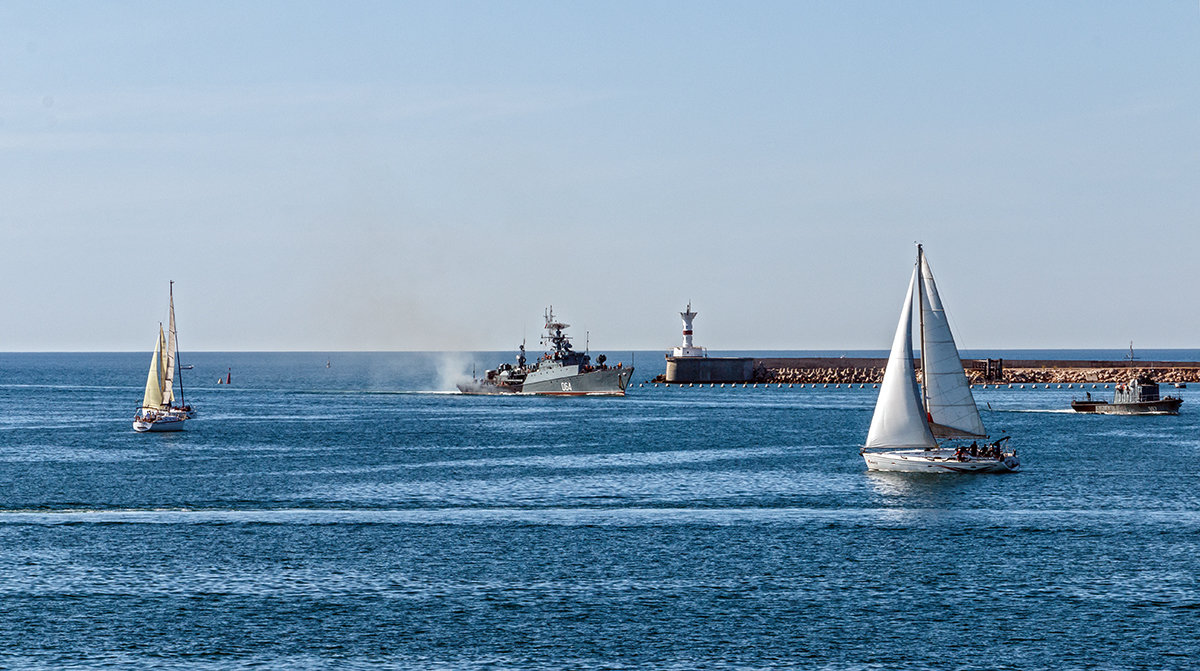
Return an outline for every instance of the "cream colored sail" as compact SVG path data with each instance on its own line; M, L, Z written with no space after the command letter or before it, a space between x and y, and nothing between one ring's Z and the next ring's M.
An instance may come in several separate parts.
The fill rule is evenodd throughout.
M931 420L933 434L940 438L955 437L978 438L986 437L986 432L966 376L927 258L922 251L920 255L922 287L922 367L926 407Z
M163 344L160 330L160 336L156 343L149 370L143 399L142 408L147 409L160 409L163 404L161 373L162 367L161 357Z
M169 405L172 399L171 391L172 387L168 380L171 377L167 362L166 352L167 342L160 322L159 346L162 353L160 356L160 381L162 385L162 390L164 406Z
M936 442L930 430L921 402L919 389L917 385L912 350L912 305L918 277L915 267L902 308L901 313L865 446L869 448L914 447L936 447Z
M173 386L175 370L175 362L177 354L177 341L173 300L173 291L171 292L169 317L166 347L164 351L164 375L163 379L164 403L168 405L174 402Z

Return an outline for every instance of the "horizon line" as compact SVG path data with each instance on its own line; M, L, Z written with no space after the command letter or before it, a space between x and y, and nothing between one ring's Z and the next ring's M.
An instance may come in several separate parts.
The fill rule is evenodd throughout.
M396 353L424 354L509 352L511 349L481 349L477 350L461 349L436 350L414 349L331 349L327 350L303 349L269 349L238 350L196 349L183 351L189 353L244 353L248 354L265 353L314 353L319 354ZM1128 351L1128 347L1066 347L1048 346L1034 347L1025 346L1021 347L993 347L961 348L959 352L1014 351ZM704 348L713 352L889 352L888 348L738 348L718 349ZM131 354L148 353L141 349L122 350L0 350L0 354ZM1136 348L1135 351L1157 350L1164 351L1200 351L1200 347L1160 347L1148 346ZM669 353L670 349L605 348L602 352L658 352ZM914 352L920 352L920 347L914 347Z

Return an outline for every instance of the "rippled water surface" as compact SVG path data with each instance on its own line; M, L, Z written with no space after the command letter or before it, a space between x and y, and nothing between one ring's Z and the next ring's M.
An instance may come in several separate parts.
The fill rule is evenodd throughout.
M1079 390L976 390L989 430L1012 434L1027 468L1002 476L904 476L867 473L857 451L869 425L874 389L636 388L624 399L480 398L441 393L473 363L469 354L192 354L187 393L201 413L181 434L135 435L130 425L143 385L149 354L0 355L0 666L19 668L514 668L1131 669L1192 668L1200 657L1200 474L1200 395L1189 389L1178 417L1102 417L1060 412ZM213 384L232 367L232 386Z

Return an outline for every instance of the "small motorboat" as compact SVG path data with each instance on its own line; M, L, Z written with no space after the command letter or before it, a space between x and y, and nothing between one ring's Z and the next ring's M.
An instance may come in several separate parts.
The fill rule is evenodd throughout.
M1092 399L1089 391L1084 400L1072 399L1071 406L1073 410L1080 413L1105 414L1138 415L1164 414L1177 415L1183 399L1171 396L1160 396L1160 386L1147 375L1143 374L1132 377L1128 382L1117 385L1112 402Z

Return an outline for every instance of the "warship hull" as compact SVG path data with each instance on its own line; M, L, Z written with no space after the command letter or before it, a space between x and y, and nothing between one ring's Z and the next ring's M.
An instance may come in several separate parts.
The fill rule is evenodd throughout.
M1178 415L1182 399L1168 397L1161 400L1123 403L1100 401L1072 401L1072 408L1075 412L1096 414L1135 415L1163 414Z
M623 396L634 371L634 368L610 368L606 369L535 380L526 379L523 383L495 383L488 380L477 380L456 385L461 393L475 395L499 395L508 394L531 395L576 396Z
M526 380L519 393L526 394L553 395L623 395L634 372L632 368L612 368L542 380Z

